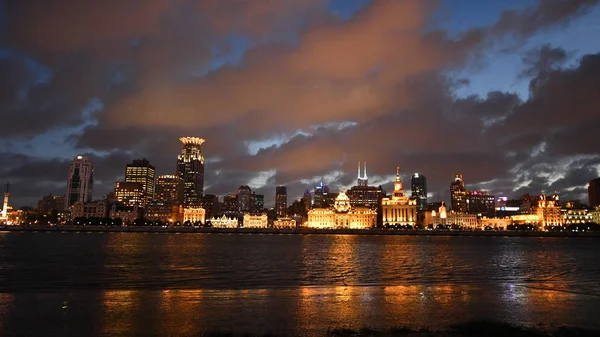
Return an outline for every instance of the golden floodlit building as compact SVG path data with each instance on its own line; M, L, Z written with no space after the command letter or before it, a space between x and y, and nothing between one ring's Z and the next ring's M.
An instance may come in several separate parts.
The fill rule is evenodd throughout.
M333 208L314 208L308 212L308 227L319 229L362 229L376 227L377 212L367 207L351 207L350 199L345 192L340 192L335 201Z
M399 167L397 167L397 172L394 187L394 192L391 198L387 197L382 199L382 220L384 225L404 225L415 226L417 219L417 200L414 198L409 198L404 195L402 184L399 172Z

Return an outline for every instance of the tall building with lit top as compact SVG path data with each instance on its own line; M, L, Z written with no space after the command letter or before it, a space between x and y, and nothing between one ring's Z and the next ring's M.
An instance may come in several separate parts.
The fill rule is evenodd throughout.
M155 168L145 159L137 159L133 161L133 163L126 165L125 179L124 183L137 183L141 185L142 190L141 201L139 205L143 207L149 203L154 199L155 185Z
M415 173L411 179L411 195L417 202L417 211L424 211L427 207L427 189L426 178L423 174Z
M205 139L196 137L183 137L179 139L183 143L183 147L177 161L177 174L184 182L184 205L200 206L203 194L204 182L205 159L201 150L201 146L205 141Z
M466 199L467 199L467 193L464 182L462 174L456 174L454 181L450 184L451 200L451 209L458 213L465 213L468 211Z
M394 184L394 191L391 197L382 198L382 221L385 226L415 226L417 219L417 203L416 199L405 196L403 191L403 187L399 171L399 167L397 167L396 177Z
M287 205L287 190L286 186L277 186L276 189L275 202L275 206L277 217L280 218L286 217Z
M67 186L65 197L65 209L68 210L73 205L78 202L86 203L92 200L93 182L94 184L93 175L93 164L89 158L85 156L78 155L73 160L68 169Z
M241 214L248 212L251 212L252 208L252 192L250 187L246 185L243 185L238 188L237 199L238 197L238 212Z
M362 176L361 175L361 169L360 160L358 163L358 170L357 185L360 186L368 186L368 181L366 165L366 160L364 163L364 172Z
M366 168L366 162L364 162L364 172L361 172L361 166L359 161L358 168L357 185L350 188L346 193L350 199L352 206L363 206L371 208L377 208L381 200L384 196L384 192L382 186L369 186L368 182L368 178Z

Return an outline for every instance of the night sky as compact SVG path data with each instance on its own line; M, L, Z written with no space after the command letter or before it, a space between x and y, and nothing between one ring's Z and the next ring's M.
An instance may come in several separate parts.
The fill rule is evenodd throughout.
M407 187L414 171L426 175L431 201L449 199L449 185L456 173L463 173L468 189L488 189L492 194L518 198L521 194L559 191L563 199L580 199L586 202L587 181L600 176L600 5L594 0L459 0L437 1L391 0L31 0L0 0L0 182L11 181L12 206L35 205L39 198L47 193L64 194L68 164L76 154L88 154L95 163L94 198L101 199L123 177L125 164L136 158L148 158L160 174L174 174L180 136L198 136L208 139L203 148L207 161L204 193L228 194L244 183L265 196L267 206L272 206L276 184L286 184L289 197L300 197L304 190L322 181L336 190L355 185L357 160L367 161L370 183L390 189L398 164Z

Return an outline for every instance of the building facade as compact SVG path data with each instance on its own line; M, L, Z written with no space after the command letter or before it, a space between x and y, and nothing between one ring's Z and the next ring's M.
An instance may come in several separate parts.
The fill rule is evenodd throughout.
M114 189L115 197L118 202L128 206L138 206L142 207L144 204L144 192L143 185L138 182L117 182L115 190Z
M352 207L349 197L344 192L340 192L336 198L333 208L314 208L308 212L308 220L307 225L309 228L324 229L361 229L372 228L376 226L377 216L377 211L367 207Z
M417 219L417 199L406 197L403 192L403 187L399 171L399 167L397 167L396 177L394 184L394 191L393 195L382 199L382 219L384 226L415 226Z
M205 217L206 213L204 209L204 208L196 206L186 206L188 207L184 207L183 212L184 218L184 222L190 222L193 224L201 223L204 224L205 222Z
M275 202L275 206L277 218L283 218L287 216L287 190L286 186L281 186L281 185L276 187Z
M565 210L562 210L563 223L564 225L581 224L593 222L592 214L586 209L569 209Z
M427 200L427 188L426 177L423 175L418 173L414 173L411 179L411 194L412 198L416 200L417 204L417 211L425 211L428 205Z
M218 218L216 217L210 219L210 220L212 227L219 228L238 228L239 224L239 223L237 218L233 218L227 217L224 215L223 216Z
M279 218L275 220L274 219L273 226L275 228L281 229L290 228L296 228L296 220L292 218Z
M107 201L102 200L100 201L96 201L84 203L85 202L77 202L71 207L72 219L83 218L106 218L108 215L109 209Z
M109 217L113 219L121 219L124 226L125 225L130 225L134 223L137 219L141 218L141 209L137 205L133 206L128 206L113 204L110 209L109 213Z
M178 156L177 161L177 174L184 182L184 194L183 203L187 206L199 206L203 195L204 182L205 160L201 150L201 146L205 141L205 139L196 137L183 137L179 139L183 145L181 152Z
M251 196L251 207L250 212L254 214L260 213L264 211L264 195L260 194L256 194L253 192Z
M173 205L182 205L184 200L184 180L180 177L176 175L161 175L156 178L155 193L155 201L161 203Z
M251 212L252 202L252 192L250 187L246 185L243 185L238 188L237 194L238 204L238 210L239 214L242 214L247 212Z
M135 160L130 164L126 164L125 181L127 183L139 183L142 188L141 203L138 205L142 207L154 200L155 188L155 168L145 158Z
M467 193L464 182L462 174L456 174L454 181L450 184L451 202L451 209L457 213L466 213L468 210L466 201Z
M468 191L466 197L467 213L474 214L490 214L495 212L495 196L489 195L487 191Z
M202 207L205 209L206 213L206 218L209 219L215 217L219 214L220 210L220 205L218 196L213 194L206 194L203 196L202 203Z
M42 213L47 214L53 211L63 211L65 204L65 198L62 196L57 196L50 194L43 197L38 201L38 205L37 209Z
M267 228L268 226L268 217L266 213L265 213L258 215L251 215L253 214L245 213L243 219L243 228Z
M68 169L67 186L65 197L65 204L64 209L69 210L71 206L78 202L84 203L92 201L93 182L94 184L93 173L93 164L89 158L84 156L78 155L73 160Z
M151 221L159 221L171 224L178 222L183 222L184 218L183 213L183 207L180 205L174 205L163 203L155 202L147 205L144 212L145 214L145 218Z

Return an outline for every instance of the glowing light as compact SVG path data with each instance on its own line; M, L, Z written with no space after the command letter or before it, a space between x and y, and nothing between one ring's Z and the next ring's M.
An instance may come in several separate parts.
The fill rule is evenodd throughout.
M205 139L204 138L194 137L181 137L179 140L184 144L198 145L198 146L203 144L205 141Z

